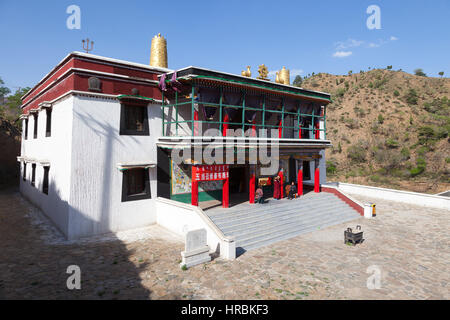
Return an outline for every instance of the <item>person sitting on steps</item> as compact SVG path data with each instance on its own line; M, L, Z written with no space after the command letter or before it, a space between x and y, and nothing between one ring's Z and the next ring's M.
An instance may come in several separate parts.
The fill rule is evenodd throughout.
M288 195L288 199L292 200L292 199L297 197L297 188L294 182L292 180L290 188Z
M263 191L260 184L258 184L258 187L255 193L255 202L261 204L265 203L264 202Z

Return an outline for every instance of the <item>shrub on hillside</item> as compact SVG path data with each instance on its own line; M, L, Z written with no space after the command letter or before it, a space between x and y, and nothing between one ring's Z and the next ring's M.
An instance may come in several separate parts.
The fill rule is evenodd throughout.
M406 95L405 94L405 99L407 103L413 105L417 105L418 99L418 95L415 89L409 89Z
M414 74L417 76L422 76L424 77L428 76L423 72L423 69L419 68L414 70Z
M335 160L331 159L326 161L326 171L328 175L332 175L336 174L337 168L337 162Z
M352 145L354 146L350 146L347 150L347 157L351 159L353 162L358 163L365 162L366 160L366 149L359 145Z

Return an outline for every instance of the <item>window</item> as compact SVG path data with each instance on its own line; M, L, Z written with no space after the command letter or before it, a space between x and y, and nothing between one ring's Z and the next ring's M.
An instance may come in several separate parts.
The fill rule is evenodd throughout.
M147 110L147 105L122 104L121 106L120 135L149 135L148 117Z
M34 131L33 138L35 139L37 138L38 130L38 115L36 112L34 115Z
M28 118L26 118L24 122L25 127L24 130L24 139L26 140L28 137Z
M36 168L36 164L34 164L36 163L32 164L32 170L31 185L34 186L35 186L35 178Z
M51 135L51 120L52 110L51 108L47 108L46 111L46 137L50 137Z
M49 171L50 167L46 166L44 168L43 185L43 190L42 188L43 193L48 195L49 177Z
M136 168L134 169L130 169L123 172L122 197L122 202L129 201L151 198L150 188L149 173L148 169L140 168Z
M27 163L23 162L23 181L26 181L26 173Z

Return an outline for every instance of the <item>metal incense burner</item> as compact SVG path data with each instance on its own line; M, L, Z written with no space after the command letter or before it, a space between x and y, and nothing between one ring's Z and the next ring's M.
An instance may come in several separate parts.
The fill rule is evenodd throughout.
M344 243L346 244L350 244L356 245L357 243L361 243L363 240L363 231L361 231L361 226L357 224L356 229L358 231L354 232L353 232L351 228L347 228L346 232L345 230L344 233Z

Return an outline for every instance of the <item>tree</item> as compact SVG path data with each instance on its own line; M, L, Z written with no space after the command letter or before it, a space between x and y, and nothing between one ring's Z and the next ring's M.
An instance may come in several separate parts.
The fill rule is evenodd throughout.
M442 78L444 74L444 72L442 71L438 73L441 77Z
M0 98L2 98L9 94L10 93L10 89L4 86L3 87L4 83L4 82L1 78L0 76Z
M10 120L15 120L20 116L21 112L20 106L22 105L21 98L31 89L28 87L24 87L26 88L21 88L17 90L16 90L15 94L8 96L8 101L5 105L8 106L12 119Z
M294 80L293 83L294 86L301 87L303 80L301 76L299 75L297 75Z
M423 69L419 68L417 69L415 69L414 72L416 76L420 76L427 77L427 76L423 71Z
M390 66L387 66L387 70L391 70L392 69L392 65L388 65Z

